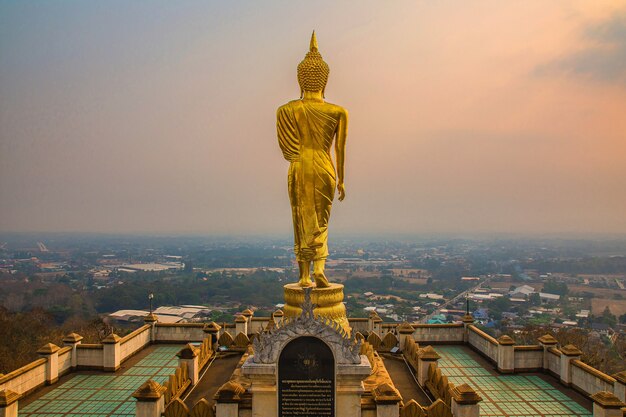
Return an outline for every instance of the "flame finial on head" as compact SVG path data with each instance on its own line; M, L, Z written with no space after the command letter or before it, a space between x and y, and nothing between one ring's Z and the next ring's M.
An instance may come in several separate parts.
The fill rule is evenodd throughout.
M318 49L317 39L314 30L311 37L311 38L309 51L299 65L297 70L298 80L301 90L301 96L303 96L305 91L312 92L324 92L329 73L329 67L324 61Z
M318 51L318 45L315 33L315 30L313 30L310 42L310 50L311 52Z

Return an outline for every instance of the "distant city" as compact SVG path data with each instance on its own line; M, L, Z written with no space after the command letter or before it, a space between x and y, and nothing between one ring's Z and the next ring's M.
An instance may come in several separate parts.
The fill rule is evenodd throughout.
M334 239L327 267L329 280L345 284L345 303L350 317L367 317L375 312L386 321L436 324L459 322L468 311L481 328L492 335L513 334L522 343L547 330L578 332L613 354L616 361L624 359L626 320L626 240L488 239L415 238L389 239L339 239ZM230 322L245 309L268 315L283 307L282 285L297 280L297 270L290 239L205 238L196 236L158 237L90 235L40 235L15 234L0 236L0 278L3 290L0 294L0 304L6 315L41 311L50 318L48 326L54 328L82 321L114 329L118 334L134 329L150 311L156 314L160 322L171 323L207 321Z

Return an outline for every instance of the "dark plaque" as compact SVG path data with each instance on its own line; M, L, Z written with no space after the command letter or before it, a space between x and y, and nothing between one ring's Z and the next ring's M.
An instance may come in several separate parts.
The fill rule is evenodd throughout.
M335 380L334 357L330 348L321 340L315 337L304 336L295 339L288 343L282 351L279 358L278 381L278 395L279 417L335 417Z

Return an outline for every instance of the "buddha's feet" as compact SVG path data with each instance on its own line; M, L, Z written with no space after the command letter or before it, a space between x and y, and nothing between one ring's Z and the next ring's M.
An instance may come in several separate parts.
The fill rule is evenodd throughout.
M298 280L298 285L300 285L302 287L311 287L313 284L309 276L306 277L300 278L299 282Z
M317 272L319 273L314 273L314 277L317 289L318 288L326 288L330 286L330 284L328 280L323 272Z

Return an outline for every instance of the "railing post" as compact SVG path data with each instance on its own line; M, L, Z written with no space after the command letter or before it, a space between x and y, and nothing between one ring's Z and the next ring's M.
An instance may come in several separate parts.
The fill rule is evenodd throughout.
M514 346L515 342L510 336L504 335L497 339L498 344L497 349L497 367L499 372L504 373L514 373L514 368L515 359Z
M616 380L614 384L614 395L618 398L623 402L626 402L626 370L620 372L613 375L613 377Z
M45 377L47 385L53 384L58 381L58 352L60 348L56 344L48 343L39 349L37 352L39 355L47 360L45 368Z
M463 384L455 387L451 392L452 400L451 409L453 417L479 417L480 414L479 409L479 402L483 400L477 392L467 384Z
M216 402L216 413L215 417L238 417L239 413L239 403L241 399L240 396L246 391L240 384L233 381L229 381L221 386L213 398Z
M383 320L377 314L372 318L373 324L373 331L378 334L381 339L383 338L382 331L382 324Z
M71 368L74 369L77 367L77 345L81 343L83 337L76 333L71 333L64 337L63 342L64 346L68 346L72 347L71 356Z
M104 371L116 371L120 368L121 360L121 354L120 343L121 337L111 332L106 338L102 340L103 348L103 367Z
M374 331L374 318L378 316L376 312L375 311L371 311L369 316L368 319L368 327L367 331L370 333Z
M560 348L561 353L560 362L560 382L567 386L571 386L572 381L571 374L572 374L571 369L572 366L571 363L574 360L580 359L582 352L576 347L571 344Z
M462 321L464 328L464 333L463 338L464 343L469 343L469 325L473 324L474 322L474 318L471 314L467 314L463 316Z
M167 388L152 380L148 380L137 389L132 395L137 400L135 416L138 417L161 417L161 415L164 411L165 407L163 396Z
M274 312L274 316L275 320L279 326L282 326L284 317L284 312L281 310L279 309Z
M192 385L196 385L199 379L199 366L198 349L191 344L187 344L177 355L179 359L179 365L185 363L187 364L188 374Z
M203 328L203 332L208 335L210 335L211 339L212 346L216 346L219 336L219 332L221 328L222 327L217 324L217 323L213 322L206 324Z
M18 417L18 400L20 395L10 390L5 389L5 390L0 391L0 417Z
M419 350L418 357L418 375L417 375L419 384L424 387L428 379L428 370L431 363L435 363L435 366L437 366L437 362L440 358L440 356L431 346L427 346L424 348Z
M555 346L558 342L552 335L547 334L537 339L541 345L543 349L543 364L542 366L544 370L549 368L549 362L548 358L549 353L548 349Z
M144 321L145 323L150 325L151 326L150 331L150 340L153 344L156 341L157 337L157 329L156 325L158 321L158 319L156 315L152 313L150 313L144 317Z
M621 409L626 406L624 402L620 401L615 395L607 391L601 391L591 396L593 402L593 417L622 417L623 413Z
M252 332L252 320L254 313L253 311L249 309L245 309L242 313L242 314L246 319L246 331L242 333L247 334L249 333L247 332ZM235 336L240 332L236 331Z
M248 331L248 320L245 316L241 315L238 315L235 319L235 335L237 335L240 333L247 335Z
M413 338L413 334L415 329L410 323L405 322L398 326L399 344L400 350L404 352L407 342L407 338Z
M372 393L376 404L376 417L399 417L400 405L402 398L399 393L394 387L387 383L383 383L375 388Z

